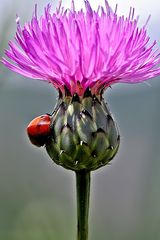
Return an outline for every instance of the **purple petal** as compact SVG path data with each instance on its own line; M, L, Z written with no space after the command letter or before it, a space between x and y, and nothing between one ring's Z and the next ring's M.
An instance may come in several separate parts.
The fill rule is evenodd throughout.
M146 26L149 20L150 16L142 28L137 28L138 18L134 18L135 12L134 8L130 8L128 17L120 16L117 15L117 4L114 12L105 0L105 7L99 6L96 12L93 10L88 0L84 0L85 6L85 10L76 11L74 0L71 0L71 9L64 9L62 6L62 1L60 1L55 13L51 14L51 6L49 3L44 10L44 15L38 19L37 14L37 4L30 23L26 23L23 28L20 25L19 16L16 17L17 26L17 30L15 38L15 43L10 40L9 45L10 49L4 52L11 62L3 58L2 63L12 70L29 78L35 78L50 82L57 88L63 89L65 85L70 90L72 94L77 93L82 94L88 86L90 87L93 93L98 94L101 88L106 88L112 84L124 82L127 83L139 83L155 76L160 75L160 54L158 49L156 49L156 42L150 43L150 39L146 31Z

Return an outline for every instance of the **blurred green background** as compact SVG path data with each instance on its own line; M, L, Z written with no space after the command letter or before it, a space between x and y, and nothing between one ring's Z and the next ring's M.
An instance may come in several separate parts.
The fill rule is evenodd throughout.
M75 181L73 173L53 164L43 148L37 148L31 145L26 135L25 128L30 121L37 116L53 110L57 94L51 86L42 82L25 78L10 71L1 65L0 70L0 239L9 240L76 240L76 215L75 192ZM121 135L121 144L119 152L111 165L92 173L91 209L90 216L90 239L111 240L143 240L160 240L160 138L160 106L160 78L148 81L150 86L144 83L137 85L116 85L105 93L105 97L118 124ZM2 56L8 40L13 38L16 29L15 18L16 12L20 15L22 23L32 16L33 6L37 1L28 2L15 0L0 0L0 52ZM157 27L160 20L155 7L149 8L149 4L145 9L141 7L145 1L128 1L117 1L122 9L127 4L137 7L137 11L142 17L142 22L149 12L153 15L148 28L151 39L156 38L160 43L160 31ZM48 1L38 1L40 13ZM158 6L158 1L149 1L151 6Z

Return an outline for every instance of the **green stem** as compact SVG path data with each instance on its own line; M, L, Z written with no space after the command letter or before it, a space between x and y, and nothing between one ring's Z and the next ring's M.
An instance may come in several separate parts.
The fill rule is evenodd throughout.
M88 225L89 207L90 189L90 172L82 170L76 172L76 178L77 196L77 213L78 225L77 240L88 240Z

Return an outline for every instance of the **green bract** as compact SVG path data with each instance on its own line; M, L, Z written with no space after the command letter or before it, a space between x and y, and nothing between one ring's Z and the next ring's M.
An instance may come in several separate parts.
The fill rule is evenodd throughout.
M64 167L75 171L82 170L89 170L87 171L95 170L109 163L115 155L118 149L120 139L118 131L113 119L102 97L103 96L98 96L92 95L88 88L83 97L79 97L76 93L72 96L69 94L64 96L60 95L59 101L55 110L52 116L51 124L52 134L48 140L46 144L46 149L49 155L55 163Z

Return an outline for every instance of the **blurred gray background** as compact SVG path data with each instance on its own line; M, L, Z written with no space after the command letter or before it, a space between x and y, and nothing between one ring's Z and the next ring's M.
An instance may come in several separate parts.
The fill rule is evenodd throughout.
M50 85L36 80L27 79L12 72L1 65L0 70L0 239L7 240L72 240L76 239L75 177L73 173L53 164L43 148L36 148L30 144L25 131L27 124L35 117L53 110L56 100L57 93ZM90 216L90 239L111 240L160 240L160 126L160 78L155 78L145 83L134 85L116 85L105 93L105 97L118 124L121 135L121 144L119 152L111 165L92 173L91 209ZM19 14L22 23L31 18L35 3L38 2L39 13L43 13L43 8L49 0L38 1L0 0L0 55L4 55L4 50L7 46L8 40L13 39L16 28L15 15ZM137 14L141 15L140 26L151 12L152 17L148 25L148 31L152 40L156 38L160 47L160 18L159 14L160 6L157 0L139 0L135 1L127 0L119 1L113 0L112 7L117 2L119 6L119 12L128 13L130 6L134 6ZM80 7L83 1L75 0L76 4ZM55 5L58 1L50 1ZM101 2L97 0L95 4ZM63 1L69 5L68 1Z

